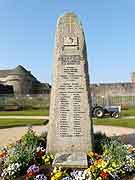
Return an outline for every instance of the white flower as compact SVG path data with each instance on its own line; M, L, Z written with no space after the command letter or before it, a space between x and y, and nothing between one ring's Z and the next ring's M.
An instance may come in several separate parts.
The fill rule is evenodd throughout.
M36 148L38 149L36 149L38 153L40 151L40 147L40 146Z
M36 176L35 180L47 180L47 178L44 174L40 174Z
M46 151L44 147L41 147L41 151L44 152Z
M56 173L57 171L57 167L54 167L53 173Z

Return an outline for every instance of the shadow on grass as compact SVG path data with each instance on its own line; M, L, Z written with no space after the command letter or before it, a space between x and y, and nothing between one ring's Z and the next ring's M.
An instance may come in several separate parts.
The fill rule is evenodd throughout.
M7 125L9 124L5 125L0 125L0 129L4 129L18 127L26 127L39 126L46 126L48 124L49 120L41 120L41 123L37 122L38 123L34 122L36 123L30 122L27 124L24 123L26 122L22 122L22 124L17 123L19 124L11 124ZM18 121L19 123L19 120Z

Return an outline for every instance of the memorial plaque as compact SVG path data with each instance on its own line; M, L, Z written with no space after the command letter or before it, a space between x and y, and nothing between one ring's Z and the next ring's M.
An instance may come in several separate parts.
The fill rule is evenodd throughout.
M79 152L82 154L92 150L92 141L93 137L92 128L92 122L90 116L90 101L89 84L88 66L87 59L86 46L84 34L81 24L76 16L72 13L65 13L65 15L59 18L57 25L55 41L54 67L53 72L53 78L51 94L50 113L49 127L48 131L47 144L47 151L53 153L64 153L62 152L71 153Z

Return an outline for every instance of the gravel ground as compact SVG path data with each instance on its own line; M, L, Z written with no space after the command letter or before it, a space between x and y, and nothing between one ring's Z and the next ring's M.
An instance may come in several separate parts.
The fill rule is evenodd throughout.
M108 136L117 136L121 138L125 143L129 143L135 145L135 127L134 129L130 128L116 127L109 126L105 126L97 125L98 126L94 126L94 132L99 132L104 133ZM15 128L0 129L0 146L6 145L6 144L15 142L17 140L27 132L28 127L13 127ZM46 131L48 126L32 126L33 130L36 131L37 134L39 134Z

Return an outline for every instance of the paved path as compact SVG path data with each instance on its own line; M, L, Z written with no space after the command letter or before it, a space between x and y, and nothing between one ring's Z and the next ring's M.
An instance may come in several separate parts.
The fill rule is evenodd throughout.
M22 136L27 132L28 128L27 126L23 127L17 127L2 129L0 129L0 146L3 145L5 145L9 143L13 143L20 139L21 137ZM45 125L47 126L34 126L31 128L35 131L36 131L37 134L41 134L43 132L47 131L47 127L49 126Z
M99 126L94 126L94 132L100 132L104 133L108 136L120 136L122 140L126 143L133 143L131 144L135 145L135 129L130 128L116 127L109 126L105 126L97 125ZM27 132L28 127L13 127L15 128L0 129L0 146L5 145L9 143L12 143L19 139L23 135ZM33 130L36 131L37 134L41 134L43 132L47 131L48 125L44 126L33 126Z

